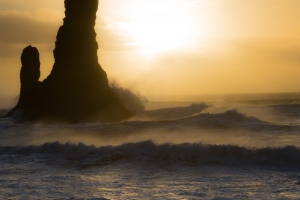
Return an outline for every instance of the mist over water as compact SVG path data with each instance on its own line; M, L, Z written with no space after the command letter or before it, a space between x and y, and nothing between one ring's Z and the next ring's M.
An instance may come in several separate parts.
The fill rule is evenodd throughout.
M0 120L0 153L1 161L0 174L4 177L0 182L1 188L0 193L6 198L11 187L20 192L19 197L32 196L38 198L46 194L47 189L39 185L43 185L41 181L34 177L43 177L52 187L66 178L66 182L74 187L85 188L85 192L74 191L68 186L63 186L55 197L59 198L96 199L127 199L130 193L135 197L141 196L147 199L155 194L161 197L213 199L221 196L236 199L232 196L236 191L236 184L241 188L238 194L243 194L249 197L247 184L253 185L253 198L258 198L262 195L274 193L274 189L282 190L272 198L284 197L289 200L298 195L299 188L300 146L300 100L298 92L288 94L271 94L247 95L199 96L171 97L170 101L162 100L150 101L144 104L144 109L137 105L133 107L137 112L136 116L124 122L108 124L94 123L68 124L64 123L54 124L33 123L20 118L21 113L16 113L13 117ZM21 191L33 184L29 179L36 179L34 183L39 190L35 195ZM280 183L290 182L291 184L282 188L278 185L268 186L273 181ZM10 183L16 184L15 180L21 177L24 180L21 185L9 186ZM210 186L211 193L207 192L204 187L199 185L201 181ZM124 90L119 90L124 97L133 98L131 94ZM228 183L228 189L218 193L217 182L222 189ZM24 178L20 171L33 174ZM1 109L0 115L4 115L8 111ZM260 191L261 185L269 189ZM177 180L172 180L173 176L178 176ZM144 190L150 186L154 190ZM209 173L209 178L202 173ZM189 185L189 181L197 181ZM269 180L268 184L262 180ZM124 188L117 184L124 184ZM137 192L137 188L144 192ZM165 190L172 191L167 194ZM68 195L71 190L73 195ZM95 178L96 174L102 174ZM164 189L156 185L161 185Z
M290 145L299 147L300 106L297 94L278 94L273 96L279 99L271 98L268 94L259 99L250 95L238 96L232 95L231 101L226 100L216 102L217 98L213 99L210 96L210 102L203 103L194 101L172 101L168 102L164 101L149 102L145 104L145 110L140 108L135 117L127 121L113 124L90 123L74 124L55 124L31 123L20 118L20 113L16 113L12 118L1 119L0 128L2 139L0 142L0 146L31 145L41 145L48 142L73 143L83 143L87 145L103 146L108 145L120 145L124 143L147 141L152 141L157 144L170 143L175 144L186 143L223 144L236 145L250 147L264 147L271 146L276 147ZM1 110L1 115L4 115L7 110ZM273 104L273 102L278 102L281 104Z

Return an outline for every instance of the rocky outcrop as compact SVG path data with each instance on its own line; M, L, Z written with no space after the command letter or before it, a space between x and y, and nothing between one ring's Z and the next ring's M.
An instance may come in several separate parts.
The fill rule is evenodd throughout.
M22 65L20 75L21 88L20 89L20 95L18 103L5 117L9 116L17 110L22 109L24 117L30 119L35 118L36 113L37 109L36 105L40 102L38 102L39 97L40 85L41 83L38 81L40 76L40 66L39 53L36 47L28 46L23 51L21 57L21 61Z
M25 56L25 48L21 58L23 59L23 54L28 60L30 67L22 67L21 74L21 88L30 88L36 95L28 93L29 98L21 93L18 109L24 109L24 117L33 120L59 120L71 122L99 121L106 122L110 122L119 121L128 118L131 114L125 107L123 103L109 87L106 73L99 64L97 54L98 45L96 41L96 33L94 29L98 4L98 0L65 0L65 13L64 24L59 28L54 53L55 62L50 75L40 84L36 84L38 79L36 67L37 61L36 57ZM35 103L30 106L24 106L22 102L31 101ZM22 73L27 75L22 82ZM25 113L32 113L29 118ZM27 72L22 72L23 68Z

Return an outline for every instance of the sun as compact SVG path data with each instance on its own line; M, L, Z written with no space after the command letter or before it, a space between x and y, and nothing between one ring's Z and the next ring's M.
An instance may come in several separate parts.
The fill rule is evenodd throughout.
M132 39L131 45L137 46L142 54L147 55L154 55L160 52L184 47L190 45L193 41L193 34L196 30L193 21L189 15L188 9L185 9L184 1L174 0L141 0L137 1L133 1L126 9L126 18L128 19L117 27L126 33Z

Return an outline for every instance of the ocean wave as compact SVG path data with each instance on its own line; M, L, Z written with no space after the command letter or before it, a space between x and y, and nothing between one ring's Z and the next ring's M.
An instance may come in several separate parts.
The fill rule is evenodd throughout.
M219 113L201 113L197 112L197 114L195 114L181 118L177 119L169 120L170 119L161 120L162 122L165 121L181 121L185 122L186 121L195 122L207 119L224 120L227 122L229 121L240 122L246 122L244 123L251 122L257 123L264 122L259 119L255 117L251 116L248 116L239 112L238 110L234 109L230 110L226 110L225 112Z
M223 129L236 130L263 131L265 130L268 131L296 131L300 129L299 125L289 125L273 123L261 120L258 118L241 113L238 110L234 109L232 110L227 110L221 113L202 113L184 118L171 121L167 120L154 123L152 122L150 123L152 127L155 127L156 125L175 128L189 127L193 128L208 129L218 129L225 130ZM144 123L145 127L147 127L147 123Z
M300 115L300 108L299 104L285 105L280 105L290 108L284 115L283 111L277 115L279 115L284 118L278 121L274 120L269 121L264 114L260 115L259 112L248 112L241 108L233 109L227 108L220 108L211 106L204 104L196 104L188 107L182 107L163 109L152 111L148 113L147 112L148 116L152 116L149 121L156 121L156 124L166 124L173 127L183 126L188 126L200 128L216 129L237 129L260 130L289 130L287 131L299 130L299 125L297 121L296 117ZM294 123L281 123L284 121L296 122ZM155 123L150 122L151 126L155 126ZM215 110L222 110L216 113ZM147 127L147 123L142 124ZM277 119L279 117L273 116ZM173 121L173 126L171 124Z
M202 103L199 104L192 104L189 106L168 108L146 111L139 114L133 119L119 123L106 124L98 123L68 124L40 124L36 125L25 121L20 119L19 114L10 118L4 119L0 119L0 132L32 132L39 132L38 128L46 132L65 130L71 130L87 132L95 132L107 135L123 135L145 131L158 130L164 131L188 129L192 128L212 130L246 130L252 132L276 131L283 132L294 132L300 130L300 125L295 117L291 117L300 115L300 104L287 104L269 105L265 108L269 108L271 107L279 112L279 116L289 115L291 118L287 117L279 118L275 116L271 119L264 117L263 110L260 116L256 112L246 112L250 109L253 110L253 108L241 109L228 109L221 107L215 107ZM5 110L1 110L2 114Z
M166 120L159 120L143 121L145 120L126 121L121 123L113 124L103 124L96 126L90 127L88 131L95 131L101 133L107 133L112 135L116 134L117 135L129 133L136 133L144 131L158 130L175 131L181 131L186 128L187 129L197 129L220 130L248 130L252 131L259 130L291 130L297 130L300 128L298 126L292 127L294 126L280 125L274 124L267 122L262 121L257 118L240 113L236 110L229 110L222 113L213 114L207 113L203 113L197 114L183 118L178 119ZM87 126L80 129L87 130Z
M0 120L0 132L16 132L20 133L29 132L37 132L41 131L45 132L69 130L88 132L95 132L107 135L120 135L130 133L137 133L142 131L161 130L179 130L193 128L199 129L220 130L237 130L262 131L299 131L300 127L298 124L294 125L276 123L264 121L258 118L241 113L237 110L228 110L221 113L199 113L189 116L177 119L147 120L141 120L137 119L118 123L107 124L97 123L67 124L41 124L23 123L15 119L4 119ZM200 109L201 106L195 106Z
M210 106L203 103L199 103L201 104L191 104L190 106L180 107L165 108L161 109L146 111L138 114L136 118L137 119L156 120L167 120L178 119L198 114L204 110L206 108L210 107Z
M0 147L0 155L7 154L33 154L40 153L49 155L56 158L61 156L67 160L77 160L79 165L82 167L93 165L122 161L131 162L139 161L172 162L185 162L199 164L232 164L236 165L243 164L269 165L282 166L292 166L290 167L300 166L300 149L294 146L276 147L253 148L249 148L231 145L212 145L199 143L169 144L156 144L151 141L143 141L145 142L133 143L128 143L117 146L108 146L96 147L92 145L89 146L81 143L77 144L73 144L69 143L63 144L57 142L44 144L39 146L18 146Z
M300 118L300 104L298 103L294 103L292 104L282 104L272 105L270 106L276 113L285 116L283 117L296 118Z

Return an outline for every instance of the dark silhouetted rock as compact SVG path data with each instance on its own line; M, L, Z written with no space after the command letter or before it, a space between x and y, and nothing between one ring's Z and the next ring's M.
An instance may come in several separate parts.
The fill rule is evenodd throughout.
M56 46L54 53L55 62L51 74L39 85L37 81L39 74L37 75L36 64L39 63L35 55L25 55L25 49L22 56L22 64L24 58L28 64L24 73L24 82L22 76L23 65L21 72L21 84L26 88L31 88L27 98L26 92L22 97L22 88L18 109L24 109L24 117L33 120L59 120L71 122L99 121L106 122L111 122L123 120L130 117L131 113L126 109L123 103L111 89L108 84L107 76L105 72L98 63L97 51L98 47L96 40L96 33L94 29L96 17L96 12L98 8L98 0L65 0L65 13L64 24L60 27L57 35ZM34 105L24 107L22 102L29 102L35 102ZM34 95L31 93L39 93L35 100L31 99ZM32 112L29 118L25 114Z
M5 116L7 116L11 115L14 111L21 109L23 109L24 113L23 114L25 118L31 119L35 117L37 111L37 107L35 106L40 103L38 102L40 93L39 92L40 82L38 81L40 76L40 66L39 53L36 47L28 46L23 51L21 57L21 61L22 65L20 75L20 79L21 85L19 101L17 105Z

